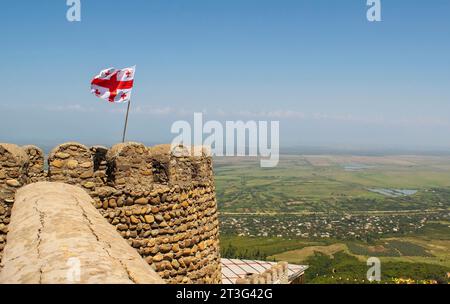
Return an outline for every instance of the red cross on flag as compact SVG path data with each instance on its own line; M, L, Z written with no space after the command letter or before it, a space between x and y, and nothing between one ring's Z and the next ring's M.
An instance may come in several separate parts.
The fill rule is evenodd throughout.
M111 68L101 71L99 75L95 76L91 83L91 92L96 96L102 99L117 103L124 103L129 101L131 97L131 93L133 86L134 82L135 66L127 68L119 70L120 69Z

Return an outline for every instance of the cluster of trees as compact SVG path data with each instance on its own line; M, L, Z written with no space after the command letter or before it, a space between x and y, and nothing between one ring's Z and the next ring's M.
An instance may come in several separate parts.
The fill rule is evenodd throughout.
M333 257L320 253L316 253L304 262L311 267L305 273L306 277L305 279L307 283L333 283L370 283L366 276L368 268L365 263L359 261L356 257L349 255L342 251L337 253ZM381 273L381 283L395 283L399 278L417 283L427 280L435 282L439 284L444 284L448 283L447 274L450 270L450 268L434 264L402 262L382 262Z
M233 244L228 244L228 246L221 248L221 256L225 258L236 259L262 260L267 260L267 254L263 252L258 248L254 249L255 250L244 249L242 248L240 249L235 246L231 245Z

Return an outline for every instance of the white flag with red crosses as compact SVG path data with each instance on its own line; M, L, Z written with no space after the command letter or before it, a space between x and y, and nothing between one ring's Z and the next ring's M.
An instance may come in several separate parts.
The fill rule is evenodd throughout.
M91 92L96 96L102 99L107 100L110 102L119 103L124 103L130 101L132 88L134 83L134 77L136 66L122 69L109 68L101 71L99 75L95 76L91 83Z

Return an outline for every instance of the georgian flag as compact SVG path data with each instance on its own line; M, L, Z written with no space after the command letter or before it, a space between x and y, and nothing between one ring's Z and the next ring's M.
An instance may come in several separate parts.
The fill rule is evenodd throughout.
M95 76L91 83L91 92L96 96L102 99L117 103L124 103L129 101L131 97L131 92L133 87L135 70L136 66L126 68L119 70L120 69L111 68L101 71L99 75Z

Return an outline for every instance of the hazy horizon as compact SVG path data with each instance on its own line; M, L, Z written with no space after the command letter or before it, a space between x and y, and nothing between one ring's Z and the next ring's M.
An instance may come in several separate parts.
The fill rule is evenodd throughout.
M280 120L281 150L296 146L362 149L450 150L450 39L450 2L444 0L426 1L382 1L382 22L369 23L366 18L366 1L233 0L227 1L135 1L82 1L82 21L69 23L65 16L67 9L65 2L20 1L10 2L0 11L1 55L0 142L51 144L69 141L110 145L121 140L125 106L98 100L89 93L90 79L102 69L113 66L119 68L137 65L136 81L127 139L149 143L169 143L174 136L170 132L171 124L177 120L192 120L194 111L205 113L205 120ZM116 16L120 22L111 23L111 16ZM119 17L116 12L127 12Z

